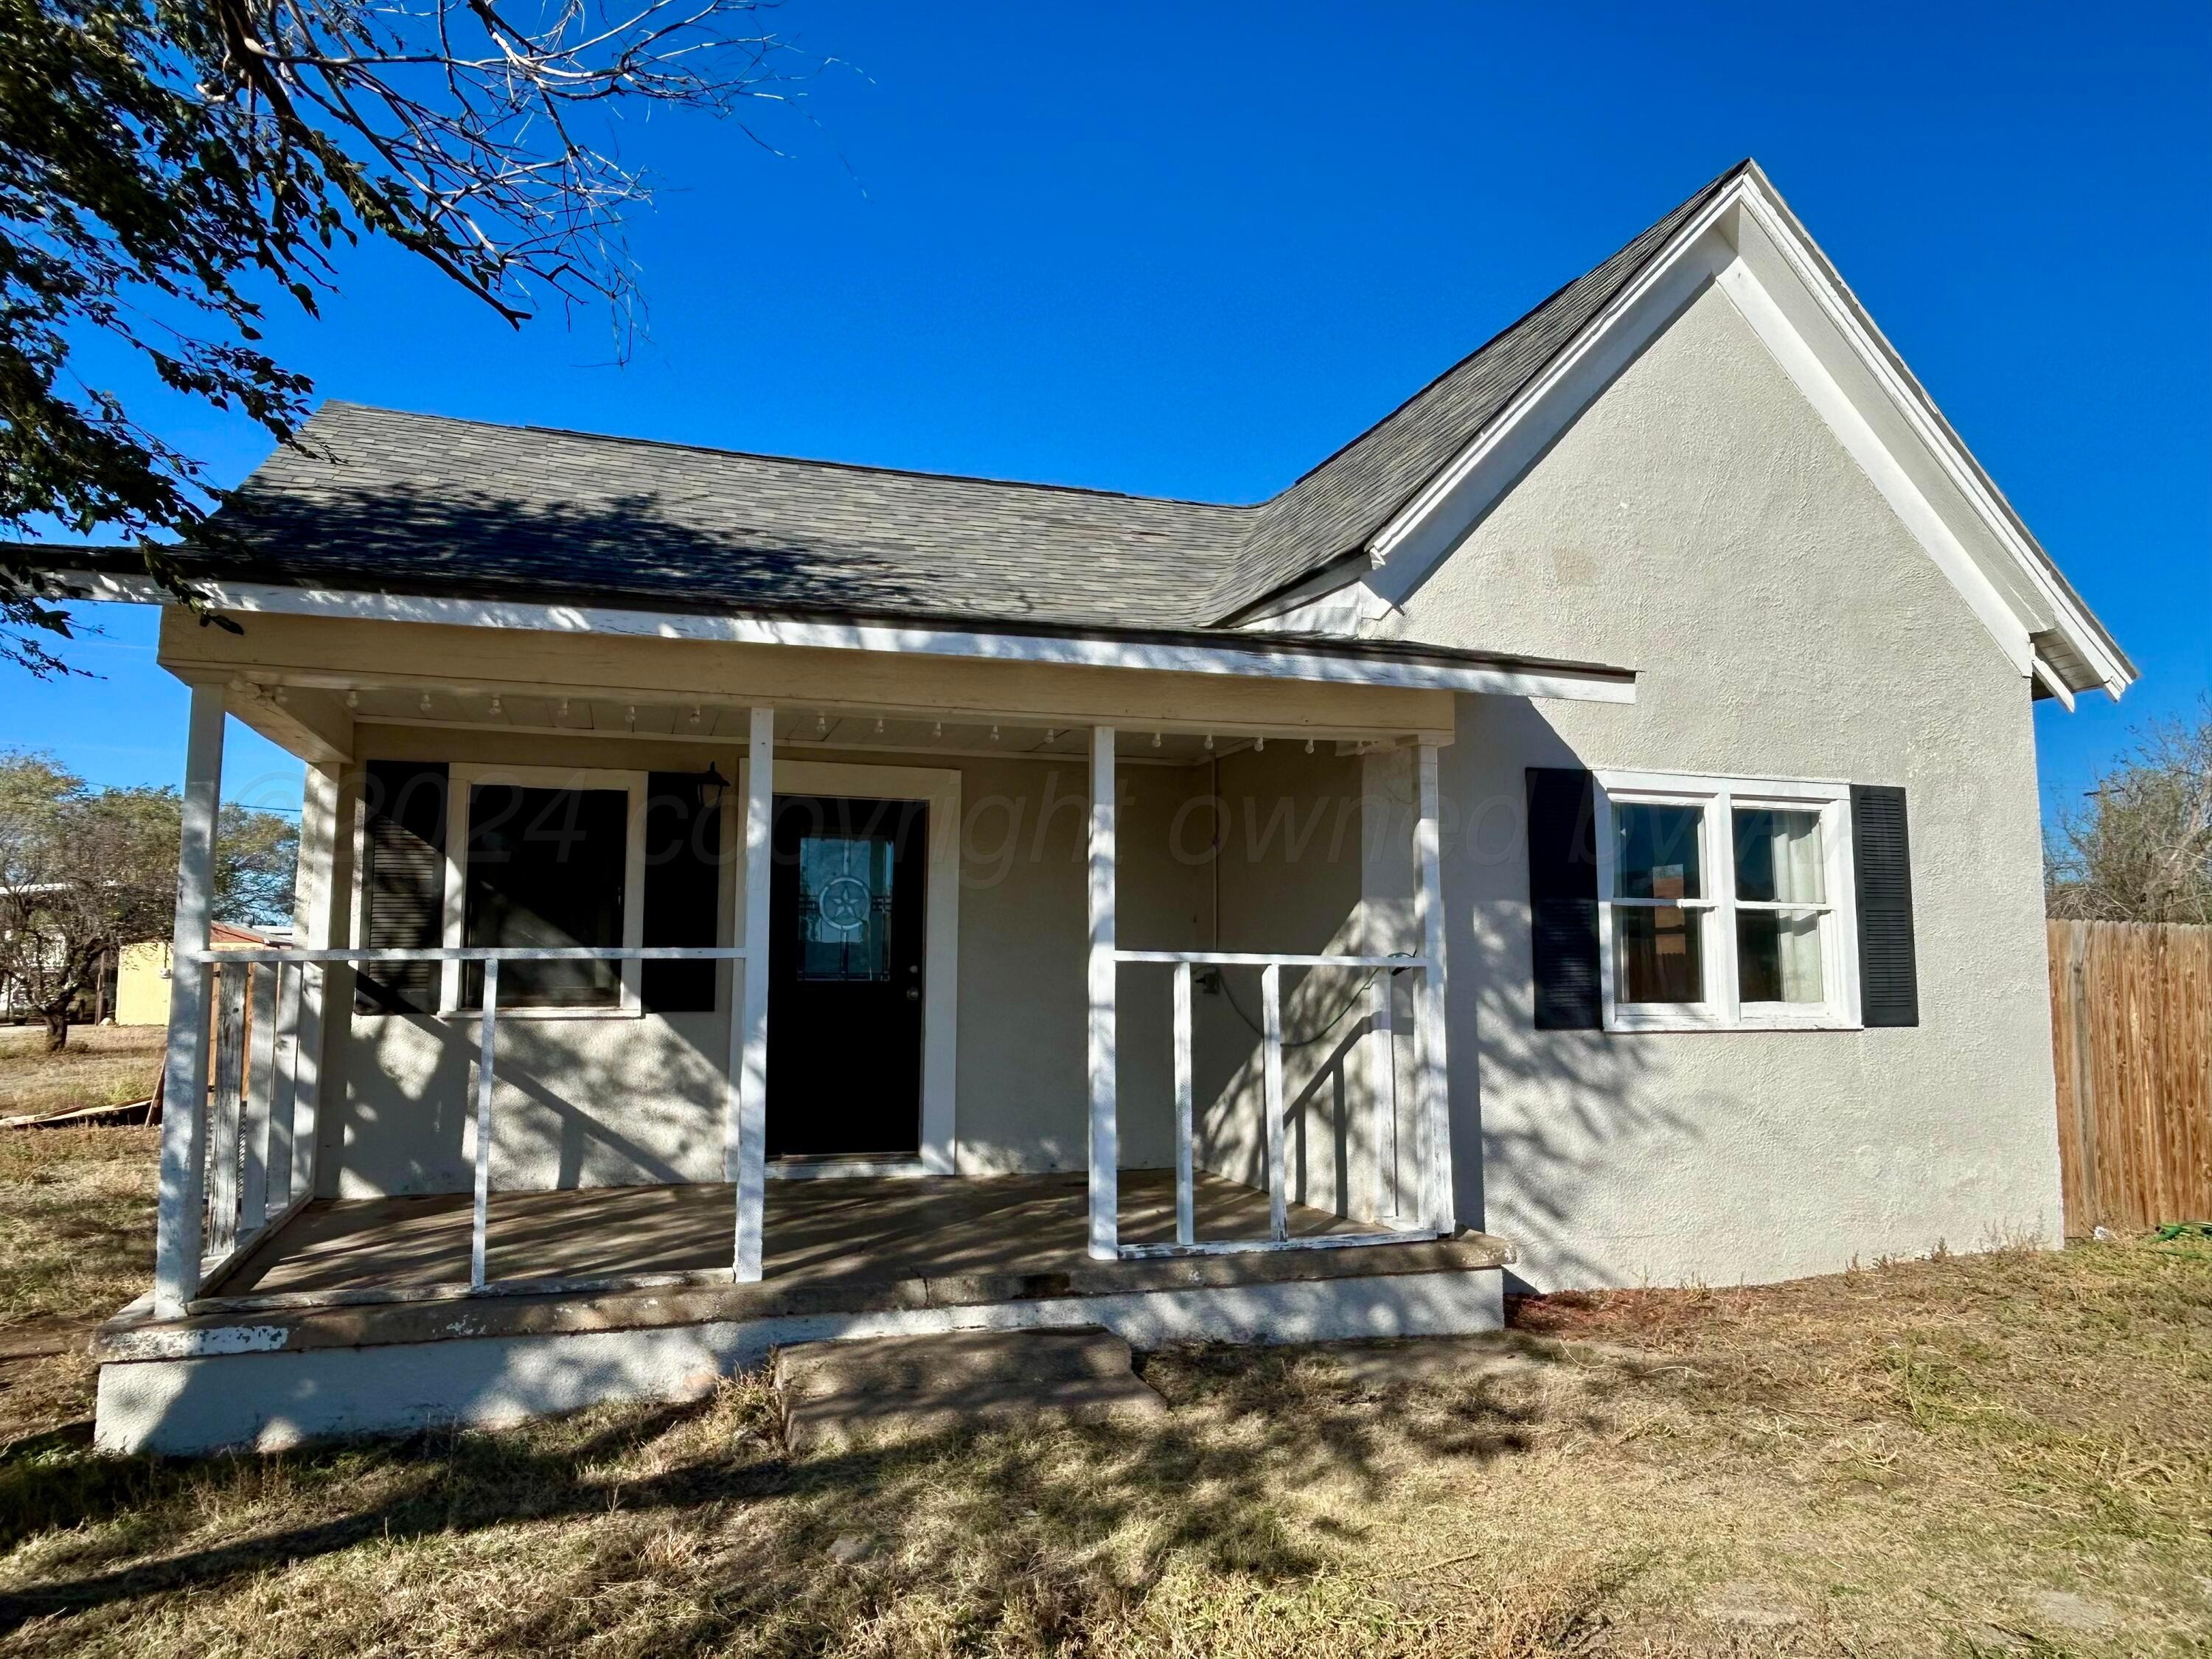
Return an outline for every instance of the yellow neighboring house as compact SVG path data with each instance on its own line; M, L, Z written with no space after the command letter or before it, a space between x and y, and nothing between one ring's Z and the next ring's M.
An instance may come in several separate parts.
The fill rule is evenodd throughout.
M125 945L119 951L114 1014L115 1023L124 1025L165 1025L168 1020L171 985L171 944L165 940L149 940ZM270 936L217 921L210 925L210 949L246 948L287 942L283 935Z

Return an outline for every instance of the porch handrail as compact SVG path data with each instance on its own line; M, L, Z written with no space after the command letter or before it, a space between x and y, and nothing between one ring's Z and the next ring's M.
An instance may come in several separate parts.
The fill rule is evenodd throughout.
M483 996L479 1008L440 1010L440 1018L481 1018L477 1064L469 1293L487 1293L486 1261L500 966L504 962L709 961L744 962L748 951L738 945L679 947L502 946L405 948L264 946L227 949L201 948L184 953L194 962L219 965L268 966L281 977L284 967L378 966L397 963L461 962L483 964ZM224 1214L216 1234L228 1246L211 1273L203 1270L204 1285L235 1261L266 1227L240 1228L235 1214ZM214 1108L235 1118L243 1109L240 1100L228 1099L219 1086ZM212 1140L221 1158L230 1137L220 1115ZM300 1192L268 1225L279 1224L311 1194ZM250 1145L253 1130L240 1122L235 1126ZM279 1093L278 1080L272 1074L267 1088L271 1097ZM228 1183L219 1183L213 1192L228 1195ZM221 1201L234 1211L237 1206L226 1195ZM733 1255L732 1276L739 1266Z
M240 962L284 963L475 962L498 960L591 961L605 960L743 960L746 954L744 947L532 947L520 946L374 949L369 947L312 949L271 946L243 948L207 948L185 953L193 960L207 963Z
M1291 1237L1288 1232L1280 976L1283 968L1367 969L1376 972L1373 1036L1384 1045L1393 1042L1389 981L1399 972L1426 973L1429 958L1413 953L1318 953L1131 950L1115 950L1115 963L1169 965L1174 969L1174 1050L1176 1174L1176 1239L1172 1244L1116 1244L1122 1260L1398 1243L1426 1231L1421 1228ZM1259 968L1262 982L1261 1053L1270 1237L1264 1240L1196 1240L1194 1230L1194 1070L1193 1060L1193 969L1199 966ZM1395 1066L1387 1061L1378 1071L1387 1085L1377 1090L1371 1107L1377 1126L1387 1121L1395 1136ZM1425 1114L1417 1127L1417 1154L1425 1164L1431 1132ZM1380 1214L1378 1172L1374 1210Z

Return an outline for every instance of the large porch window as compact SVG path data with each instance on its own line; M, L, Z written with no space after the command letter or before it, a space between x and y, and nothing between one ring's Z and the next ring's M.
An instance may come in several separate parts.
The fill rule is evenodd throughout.
M445 943L448 947L636 948L643 942L645 773L454 766L453 773ZM509 962L501 975L501 1012L636 1012L640 1007L641 962ZM482 963L446 963L444 1007L473 1011L483 1006Z

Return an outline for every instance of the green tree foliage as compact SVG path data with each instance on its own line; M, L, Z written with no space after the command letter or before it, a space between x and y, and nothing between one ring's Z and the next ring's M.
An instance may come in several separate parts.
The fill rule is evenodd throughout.
M181 599L193 599L160 545L174 536L221 537L207 520L219 501L199 462L135 419L123 396L81 378L88 346L104 364L136 362L169 389L256 421L275 441L291 441L307 410L311 384L264 348L265 306L295 305L313 314L345 247L368 234L411 251L517 325L547 302L606 301L624 343L635 316L633 270L621 235L624 212L649 199L649 181L597 139L625 106L683 106L728 114L744 100L790 101L783 42L749 28L757 0L642 0L610 10L592 0L0 0L0 521L19 539L0 544L0 656L43 673L63 669L53 642L69 630L50 580L59 559L40 532L119 538L143 548L149 570Z
M2206 700L2187 720L2156 720L2141 730L2131 750L2078 807L2063 813L2046 842L2047 903L2051 915L2069 919L2212 924L2212 700Z
M43 753L0 750L0 983L47 1024L50 1048L61 1048L81 1001L92 993L113 952L127 943L168 937L173 926L181 830L181 799L175 788L94 788ZM289 921L297 854L297 830L283 817L229 804L218 824L215 915L249 927Z

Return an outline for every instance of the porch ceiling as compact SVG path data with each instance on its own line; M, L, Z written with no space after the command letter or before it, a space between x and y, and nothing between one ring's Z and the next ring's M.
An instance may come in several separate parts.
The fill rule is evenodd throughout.
M746 705L678 700L640 701L602 696L422 689L419 686L362 685L336 697L356 723L667 743L746 744L750 710ZM780 750L892 751L923 756L1052 758L1083 764L1088 758L1089 727L1042 723L1032 716L994 720L964 709L938 717L910 709L794 705L776 709L775 729ZM1368 747L1410 740L1415 732L1378 727L1261 726L1226 719L1212 728L1194 721L1117 731L1116 756L1127 763L1191 765L1273 741L1328 747ZM252 684L234 696L232 711L283 743L286 716L302 698L331 695Z

